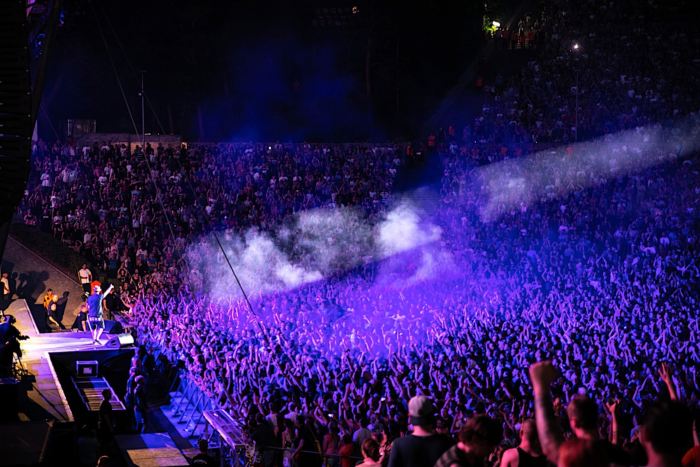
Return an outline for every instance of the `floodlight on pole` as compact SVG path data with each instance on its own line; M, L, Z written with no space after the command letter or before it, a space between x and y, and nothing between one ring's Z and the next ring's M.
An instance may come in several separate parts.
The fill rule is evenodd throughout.
M579 52L581 48L579 42L573 42L571 49L576 58L574 67L575 79L575 114L574 131L575 141L578 141L578 127L579 93L579 69L578 64Z

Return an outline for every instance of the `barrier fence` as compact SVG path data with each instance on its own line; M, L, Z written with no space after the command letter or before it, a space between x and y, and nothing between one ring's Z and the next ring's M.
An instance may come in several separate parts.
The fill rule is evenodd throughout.
M206 431L206 422L204 418L204 412L219 409L218 404L215 404L198 386L189 376L185 370L180 369L173 381L170 393L175 392L180 394L179 400L175 401L173 406L171 415L178 425L185 425L185 431L191 433L190 437L196 437L200 425Z
M171 386L171 392L180 393L179 399L173 399L171 417L179 425L185 425L185 431L189 432L191 438L200 436L209 440L211 449L219 451L220 465L225 466L271 465L271 461L280 463L286 467L297 465L291 455L297 449L272 446L258 446L246 436L242 424L208 397L198 386L184 369L180 369ZM316 451L303 450L298 453L319 457L325 467L339 466L341 458L351 460L353 464L363 458L356 456L344 456L320 453Z

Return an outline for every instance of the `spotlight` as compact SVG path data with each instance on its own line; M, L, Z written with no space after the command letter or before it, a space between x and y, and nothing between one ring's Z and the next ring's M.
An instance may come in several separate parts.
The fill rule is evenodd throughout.
M495 32L499 30L501 25L500 21L496 20L487 21L486 18L483 24L484 31L489 33L492 37L495 33Z
M574 42L572 46L572 48L574 51L578 51L580 48L580 44L578 42Z
M355 6L353 6L351 10L353 15L355 15L359 14L359 8L356 4Z

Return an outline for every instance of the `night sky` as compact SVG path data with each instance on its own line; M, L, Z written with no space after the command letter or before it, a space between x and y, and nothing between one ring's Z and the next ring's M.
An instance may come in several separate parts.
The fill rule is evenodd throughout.
M192 140L341 140L407 138L417 137L421 127L481 48L481 12L477 2L427 2L423 5L397 1L365 2L155 1L112 0L85 2L70 0L64 2L64 20L51 49L39 132L48 139L62 134L66 118L95 118L99 132L134 131L109 58L116 68L140 130L140 70L146 70L146 132L175 133Z

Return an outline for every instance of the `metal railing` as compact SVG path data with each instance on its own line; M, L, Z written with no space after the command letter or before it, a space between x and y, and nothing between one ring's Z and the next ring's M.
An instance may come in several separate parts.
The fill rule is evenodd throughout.
M204 412L218 408L216 403L211 400L197 385L189 376L186 370L179 370L171 386L171 392L177 392L181 395L172 408L172 419L179 425L185 425L184 430L190 433L190 437L195 437L197 434L197 428L201 425L206 430L208 425L204 419Z
M179 399L174 400L171 407L171 418L177 425L185 425L185 431L190 433L190 439L198 436L198 427L202 426L203 430L199 434L210 441L210 449L218 449L220 454L220 465L233 465L238 466L253 465L261 460L255 457L264 457L266 453L274 452L281 457L286 453L296 452L296 449L273 446L256 446L254 442L242 443L237 440L232 440L225 434L220 433L220 427L213 426L205 416L205 412L221 411L220 407L205 394L193 380L185 369L179 369L168 391L180 393ZM317 456L322 459L324 466L340 465L340 459L348 459L354 462L362 459L362 457L354 456L342 456L338 454L323 454L317 451L303 450L299 453Z

